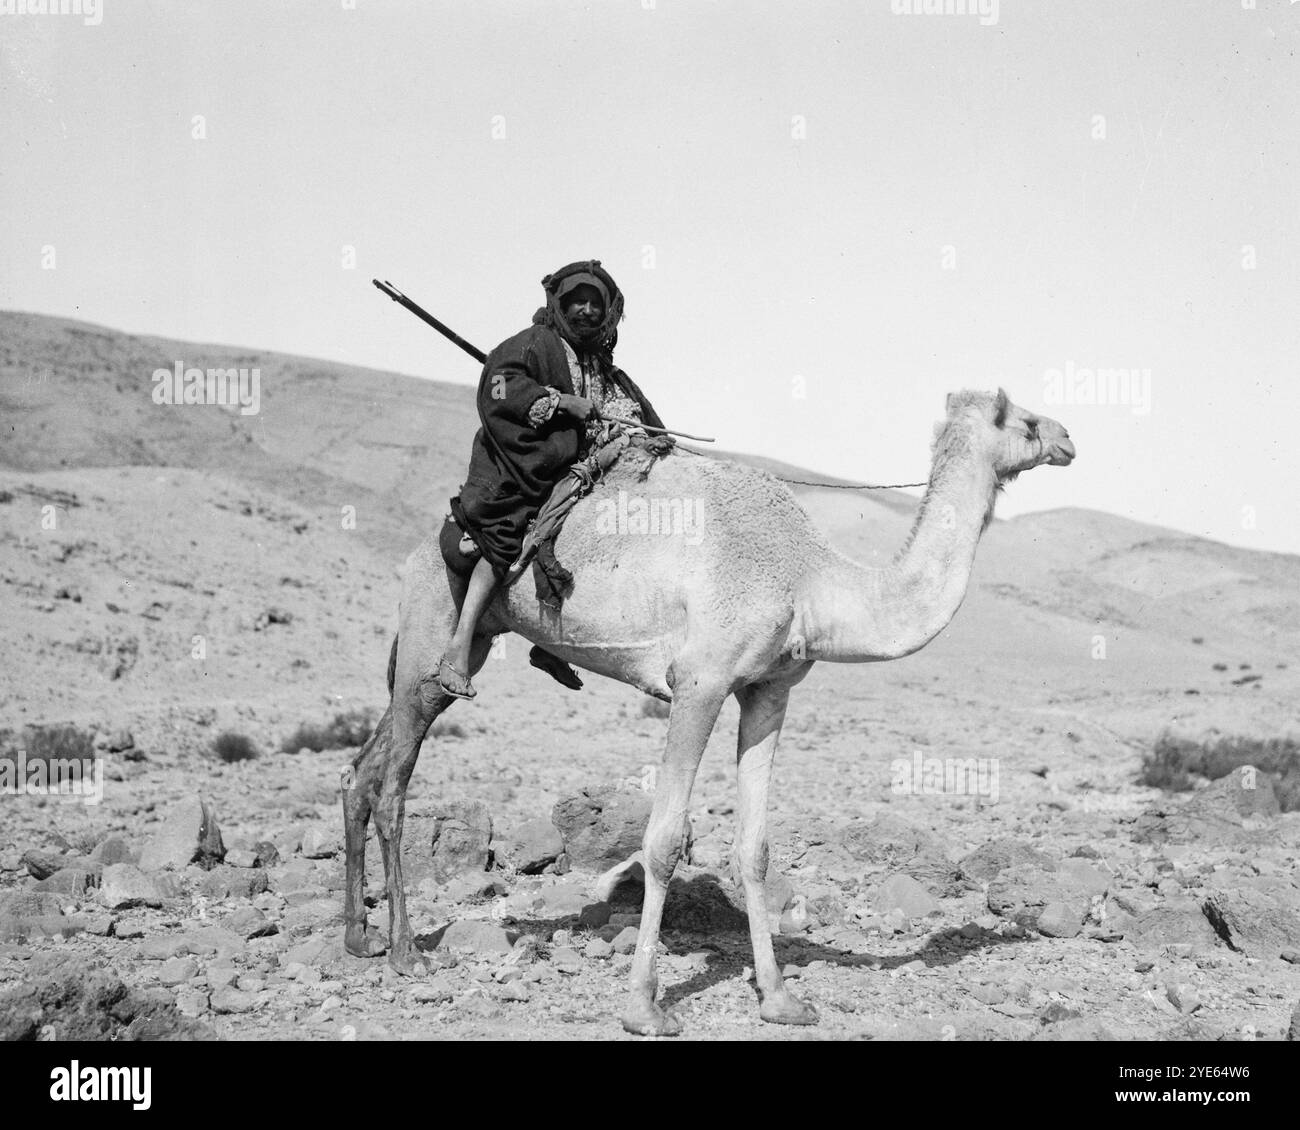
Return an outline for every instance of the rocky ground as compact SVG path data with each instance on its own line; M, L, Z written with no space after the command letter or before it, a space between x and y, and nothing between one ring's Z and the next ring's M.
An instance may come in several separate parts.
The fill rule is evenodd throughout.
M0 884L0 1034L8 1038L84 1035L340 1039L614 1038L639 916L636 868L607 903L591 895L595 874L635 850L651 799L652 769L628 754L613 760L628 772L594 785L570 787L549 807L548 748L504 765L491 754L497 733L446 721L429 741L439 752L412 788L407 825L408 886L413 924L433 969L426 978L398 978L383 961L347 957L340 942L342 866L337 774L349 751L279 753L225 765L175 742L178 721L98 736L112 776L101 806L70 798L5 798ZM690 861L673 884L660 958L663 996L695 1038L1129 1039L1283 1039L1300 1024L1300 813L1280 813L1271 775L1241 770L1171 803L1151 789L1143 804L1050 785L1050 766L1004 784L999 804L894 793L883 779L860 814L844 819L777 803L767 909L786 975L822 1015L816 1029L780 1029L759 1022L744 918L730 869L731 787L720 761L709 756L694 810ZM629 744L650 751L662 737L663 720L623 709ZM372 924L387 925L374 838L368 860Z

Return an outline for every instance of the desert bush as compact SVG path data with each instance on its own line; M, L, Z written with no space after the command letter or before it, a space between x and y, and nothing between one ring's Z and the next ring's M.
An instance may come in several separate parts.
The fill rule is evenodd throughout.
M1291 738L1262 738L1234 735L1200 739L1174 736L1166 732L1159 736L1152 750L1145 756L1139 779L1141 784L1173 791L1186 791L1195 787L1195 778L1220 779L1242 766L1251 765L1271 775L1274 780L1283 811L1300 810L1300 743Z
M89 760L95 757L93 734L70 723L25 727L20 737L8 730L0 732L0 753L9 758L15 757L19 749L25 749L27 762L73 759Z
M283 753L295 753L304 748L317 752L328 749L352 748L363 745L373 731L375 723L374 712L370 710L339 712L328 724L303 723L290 735L281 742L280 748Z
M434 738L440 738L444 737L462 739L467 736L463 727L458 721L446 722L438 721L432 726L431 733Z
M258 752L252 741L245 735L228 730L222 732L213 740L212 747L215 754L221 761L228 763L257 759Z
M642 717L662 719L668 718L670 711L670 704L647 695L642 700L640 712Z

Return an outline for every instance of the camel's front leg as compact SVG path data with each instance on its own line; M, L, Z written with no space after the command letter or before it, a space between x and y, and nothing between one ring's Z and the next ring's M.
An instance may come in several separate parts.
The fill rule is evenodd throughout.
M740 689L736 694L741 710L737 756L738 802L736 854L744 890L754 958L755 977L760 999L760 1017L768 1022L805 1025L817 1023L816 1010L790 993L784 984L776 962L767 915L765 885L768 863L767 824L768 788L778 739L788 702L789 686L761 684Z
M645 891L636 952L631 971L631 998L621 1020L627 1032L643 1035L675 1035L681 1030L679 1021L662 1010L656 1002L657 989L656 952L665 897L671 877L684 852L688 836L688 802L701 757L728 690L702 685L693 675L678 672L674 679L674 694L669 721L666 751L657 783L655 800L644 838Z

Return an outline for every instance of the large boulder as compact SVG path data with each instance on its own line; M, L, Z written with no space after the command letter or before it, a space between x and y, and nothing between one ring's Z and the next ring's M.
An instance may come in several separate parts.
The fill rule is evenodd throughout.
M652 808L652 797L645 791L614 785L583 788L577 795L558 802L552 812L552 823L562 837L570 864L575 867L603 871L622 863L641 849L645 830Z
M481 873L489 868L492 857L492 820L487 807L480 802L454 801L440 804L426 804L407 810L404 820L401 853L404 881L413 889L428 881L441 885L458 876ZM378 875L377 850L368 852L368 866L374 866Z
M1278 958L1284 950L1300 948L1300 893L1293 892L1289 897L1281 893L1271 894L1246 887L1241 889L1213 891L1204 901L1203 908L1209 924L1230 947L1251 957Z

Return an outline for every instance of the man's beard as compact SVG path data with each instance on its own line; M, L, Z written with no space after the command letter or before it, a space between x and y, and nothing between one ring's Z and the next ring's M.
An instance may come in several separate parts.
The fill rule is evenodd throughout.
M599 321L588 322L580 319L569 323L571 332L576 340L584 345L596 344L601 326Z

